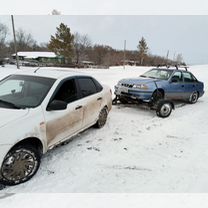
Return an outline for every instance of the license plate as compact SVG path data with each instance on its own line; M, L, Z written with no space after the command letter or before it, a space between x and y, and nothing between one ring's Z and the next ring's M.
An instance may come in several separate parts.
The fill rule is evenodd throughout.
M128 88L124 87L121 87L117 90L120 92L128 93Z

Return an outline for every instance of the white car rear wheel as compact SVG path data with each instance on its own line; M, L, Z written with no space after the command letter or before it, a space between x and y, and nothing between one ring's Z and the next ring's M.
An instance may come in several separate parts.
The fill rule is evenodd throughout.
M102 128L105 124L107 120L108 112L107 107L104 107L101 111L99 115L98 122L97 120L96 127L98 128Z

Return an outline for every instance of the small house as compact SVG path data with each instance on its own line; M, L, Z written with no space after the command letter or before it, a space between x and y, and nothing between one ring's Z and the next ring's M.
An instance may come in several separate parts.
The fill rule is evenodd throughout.
M18 52L18 56L21 63L24 65L24 63L27 63L29 66L29 63L37 63L41 65L49 65L60 64L64 63L64 57L60 56L57 56L54 52L30 51L26 51L24 52ZM12 54L12 58L15 59L16 59L16 54Z

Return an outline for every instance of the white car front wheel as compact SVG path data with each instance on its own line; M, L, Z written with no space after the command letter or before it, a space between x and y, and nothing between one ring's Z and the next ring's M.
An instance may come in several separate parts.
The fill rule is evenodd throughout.
M34 176L38 169L40 165L40 161L41 157L39 151L32 146L30 145L21 145L11 149L4 159L3 163L2 163L0 175L1 175L1 182L5 185L17 185L19 184L27 181Z

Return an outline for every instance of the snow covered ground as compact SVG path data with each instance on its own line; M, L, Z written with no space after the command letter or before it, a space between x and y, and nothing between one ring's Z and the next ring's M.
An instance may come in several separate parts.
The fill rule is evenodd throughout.
M129 105L123 105L113 106L112 111L110 112L108 121L105 127L101 129L96 129L92 128L80 134L67 144L56 148L45 155L42 160L41 166L35 177L26 183L13 187L7 187L0 192L20 193L39 192L149 192L208 192L208 106L208 66L193 66L189 69L194 73L197 78L205 83L205 94L196 104L192 105L187 104L179 107L173 112L169 118L163 119L157 117L154 111L151 111L141 106ZM110 69L82 69L83 72L91 74L100 81L113 87L121 78L138 76L147 70L147 67L128 67L124 69L121 67L114 67ZM6 67L0 69L0 77L12 72Z
M72 207L79 208L113 208L117 207L122 208L134 207L145 208L153 208L157 207L162 208L194 208L199 207L199 203L201 208L207 208L207 203L208 195L204 194L160 194L148 193L144 194L132 193L125 194L105 193L100 194L96 193L80 193L82 194L58 193L54 194L54 193L49 194L37 193L30 194L20 193L22 194L9 195L5 198L0 199L0 206L3 208L49 208L47 207L54 208L60 207L63 208L68 208Z

